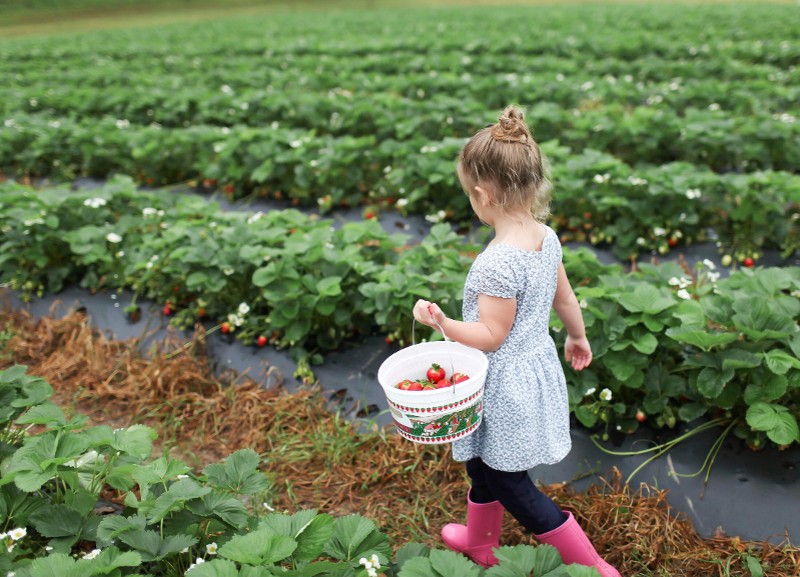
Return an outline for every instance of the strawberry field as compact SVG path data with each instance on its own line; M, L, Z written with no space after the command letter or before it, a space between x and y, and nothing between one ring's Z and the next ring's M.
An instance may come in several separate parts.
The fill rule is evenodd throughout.
M134 294L125 311L133 319L144 303L155 303L174 327L225 333L243 345L287 351L297 364L297 377L311 384L327 353L358 346L367 337L381 336L394 348L411 343L411 304L420 297L440 302L450 316L460 317L463 277L489 235L476 225L455 173L455 158L466 139L510 102L521 106L552 167L555 190L551 224L565 245L564 262L580 300L596 360L580 374L565 366L574 421L604 441L648 427L667 433L709 427L752 448L796 449L800 443L800 269L797 265L800 246L800 13L792 3L725 5L576 5L268 13L185 25L0 40L0 208L0 283L26 302L75 286L98 292ZM17 474L19 492L36 492L88 450L109 465L92 483L128 492L134 482L114 477L113 449L130 468L141 491L131 526L86 526L103 542L185 511L221 522L235 533L249 523L224 496L222 464L206 489L180 482L162 494L148 493L168 463L144 465L150 432L130 433L131 441L85 430L83 440L52 468ZM22 426L43 426L54 439L80 427L49 408L45 386L15 371L0 374L19 411L5 416L6 446L34 452L18 433ZM312 523L315 533L295 543L302 557L263 553L259 563L292 563L295 575L324 551L318 541L337 532L339 542L324 549L343 565L358 561L338 547L361 528L311 514L306 518L268 520L279 552L297 523ZM129 546L159 562L188 545L163 539ZM385 225L390 217L426 223L423 237ZM117 549L103 574L125 574L133 559ZM232 539L227 560L249 566L245 540ZM73 500L86 498L77 477L60 480ZM249 471L250 454L230 456ZM275 209L258 212L248 204L266 201ZM553 335L559 345L564 336L554 315ZM701 246L712 258L686 259ZM75 544L58 534L60 553ZM265 488L253 486L238 495L249 498Z

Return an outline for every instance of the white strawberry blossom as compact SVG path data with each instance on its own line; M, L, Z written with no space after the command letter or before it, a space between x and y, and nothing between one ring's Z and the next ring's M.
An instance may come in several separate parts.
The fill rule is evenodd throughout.
M446 218L446 214L444 210L439 210L437 213L428 215L425 216L425 220L432 223L437 223L442 221Z
M206 545L206 552L210 555L216 555L218 551L218 546L216 542L213 542Z
M643 186L648 184L648 180L644 179L633 175L628 177L628 179L629 183L635 186Z
M593 178L594 182L599 184L606 183L610 180L610 176L607 172L603 174L596 174Z
M596 392L596 388L594 387L590 387L584 394L584 396L589 396L595 393Z
M27 535L27 529L24 527L17 527L8 532L7 535L9 537L14 541L19 541Z
M716 266L714 262L709 259L703 259L702 263L707 269L711 270L715 270Z
M691 284L692 280L685 277L677 278L679 277L671 277L668 281L669 286L678 286L681 290L687 287Z
M93 549L93 550L82 555L82 558L85 559L90 560L95 558L101 553L101 549Z
M612 393L609 388L605 388L600 392L599 396L601 400L606 401L610 401L613 397Z
M405 198L401 198L397 200L396 205L398 208L402 208L408 205L409 200Z
M688 199L695 199L700 198L702 193L699 189L695 188L691 188L687 190L685 194Z
M667 233L666 229L659 227L654 227L652 232L654 236L663 236Z
M686 300L690 299L691 297L690 293L685 289L679 289L676 294L680 298Z
M116 121L116 125L118 129L126 129L130 127L130 121L126 119L119 119Z
M119 235L115 233L112 232L106 235L106 240L111 243L118 243L122 241L122 237Z
M198 565L206 562L205 561L205 560L199 557L197 558L196 558L195 562L190 565L187 570L187 571L192 569Z
M369 559L365 558L361 558L358 563L366 568L369 577L378 577L377 569L380 569L381 567L378 556L374 553Z
M92 208L98 208L107 204L107 202L105 199L96 197L97 198L93 198L85 199L83 203L84 206L88 206Z

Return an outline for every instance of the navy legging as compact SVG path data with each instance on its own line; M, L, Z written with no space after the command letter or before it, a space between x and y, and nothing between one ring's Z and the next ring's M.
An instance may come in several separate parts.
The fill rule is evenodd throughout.
M500 502L506 510L526 528L536 534L543 534L561 526L567 518L557 505L536 487L526 471L508 472L495 470L484 463L480 458L476 457L466 462L467 471L472 481L469 499L476 503Z

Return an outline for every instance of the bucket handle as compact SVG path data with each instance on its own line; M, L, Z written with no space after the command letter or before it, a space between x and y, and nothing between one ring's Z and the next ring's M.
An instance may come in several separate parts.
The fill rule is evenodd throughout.
M442 326L438 322L434 321L439 329L445 341L455 342L446 335L444 330ZM416 345L415 338L416 322L416 318L412 318L412 345ZM455 373L453 360L452 355L450 355L451 373L451 377ZM456 393L455 388L456 383L452 381L450 388L452 393L455 394Z

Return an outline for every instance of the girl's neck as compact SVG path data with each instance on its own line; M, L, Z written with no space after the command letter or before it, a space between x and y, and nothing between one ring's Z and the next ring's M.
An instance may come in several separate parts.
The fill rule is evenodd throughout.
M495 237L490 244L509 244L525 250L536 251L540 250L545 233L545 227L534 219L532 215L525 213L517 213L508 215L498 215L494 220Z

